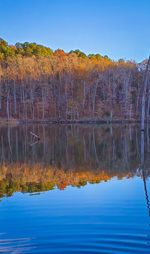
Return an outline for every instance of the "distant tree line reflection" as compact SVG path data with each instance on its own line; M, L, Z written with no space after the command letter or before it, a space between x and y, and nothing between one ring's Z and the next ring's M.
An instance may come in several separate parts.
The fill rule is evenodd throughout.
M77 125L65 126L29 125L24 125L17 127L2 127L0 141L0 159L1 163L0 170L0 197L11 196L15 191L27 192L31 193L45 191L54 189L57 186L61 191L69 185L80 187L90 183L99 183L110 179L115 176L121 179L124 177L132 177L135 175L142 175L139 169L141 161L141 143L140 128L137 126L126 125L118 126L81 126ZM150 149L149 144L149 126L145 133L144 154L145 152L144 164L146 169L144 177L149 176L149 153ZM33 142L31 132L36 133L41 139L37 142Z

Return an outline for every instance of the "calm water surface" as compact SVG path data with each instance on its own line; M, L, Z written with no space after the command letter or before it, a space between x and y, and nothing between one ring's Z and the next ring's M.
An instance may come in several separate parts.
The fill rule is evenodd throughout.
M149 204L150 186L150 146L149 137L150 131L146 127L144 141L141 143L141 132L138 126L70 126L62 126L31 125L15 127L0 127L0 134L0 247L0 253L54 253L63 254L79 253L84 254L91 253L150 253L150 208ZM40 142L29 133L33 132L40 136Z

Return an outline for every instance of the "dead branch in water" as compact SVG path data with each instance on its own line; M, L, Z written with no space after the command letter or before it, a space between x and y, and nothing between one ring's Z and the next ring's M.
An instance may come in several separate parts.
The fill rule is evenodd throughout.
M40 137L34 133L30 131L30 134L39 140L40 140Z

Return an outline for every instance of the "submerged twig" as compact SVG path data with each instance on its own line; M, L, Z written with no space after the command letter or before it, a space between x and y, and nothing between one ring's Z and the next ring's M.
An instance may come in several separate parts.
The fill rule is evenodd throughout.
M32 135L39 140L40 140L39 136L38 136L34 133L30 131L31 136Z

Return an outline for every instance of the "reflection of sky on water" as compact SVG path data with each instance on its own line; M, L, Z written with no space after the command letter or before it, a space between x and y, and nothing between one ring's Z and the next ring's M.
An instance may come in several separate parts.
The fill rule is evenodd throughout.
M140 253L148 253L149 231L149 218L146 203L142 178L135 177L134 178L121 180L113 179L107 182L103 182L99 184L87 184L86 186L79 188L69 186L63 191L56 189L52 191L45 192L39 196L31 196L28 194L15 193L13 197L8 198L4 198L0 205L0 216L1 232L7 233L2 236L5 241L2 247L5 249L5 244L7 243L9 251L17 246L18 253L25 253L36 252L37 247L42 252L43 245L49 253L60 253L61 245L64 251L67 247L63 247L64 242L68 247L70 243L76 245L86 242L86 238L92 241L97 241L101 247L102 242L108 241L108 245L113 246L111 241L115 241L118 248L122 242L129 243L129 245L124 246L124 250L130 250L130 244L133 244L132 249L136 248L137 243L141 251L146 251ZM9 238L17 240L9 240ZM75 238L77 242L75 244ZM148 184L150 183L148 179Z

